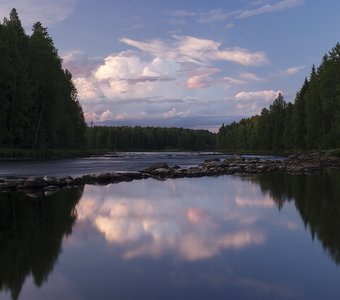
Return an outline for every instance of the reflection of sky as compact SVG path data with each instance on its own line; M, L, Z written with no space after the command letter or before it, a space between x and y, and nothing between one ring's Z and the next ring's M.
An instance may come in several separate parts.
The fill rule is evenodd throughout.
M275 205L269 196L262 196L258 186L231 178L224 180L223 189L219 186L221 182L215 178L170 180L164 182L150 181L139 181L125 184L111 185L104 187L86 186L83 198L77 206L78 218L78 225L85 224L94 228L104 237L108 245L112 247L119 246L123 249L121 255L126 259L142 257L159 257L170 254L188 261L212 257L227 249L240 249L251 246L265 243L267 234L265 229L259 225L261 220L276 210Z
M37 288L28 277L19 300L52 299L84 300L97 299L160 299L164 300L183 299L262 299L336 299L340 293L339 278L340 271L326 255L319 242L312 240L292 202L286 204L279 210L268 195L262 193L258 185L232 176L155 181L151 179L103 186L86 186L83 196L77 207L78 218L72 233L63 241L63 250L53 271L41 288ZM0 293L0 300L8 299L6 293Z

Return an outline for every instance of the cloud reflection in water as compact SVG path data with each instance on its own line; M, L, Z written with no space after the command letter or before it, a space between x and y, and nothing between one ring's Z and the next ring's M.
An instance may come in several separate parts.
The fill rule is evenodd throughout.
M110 246L123 248L121 255L125 259L130 259L142 257L160 257L170 254L189 261L209 258L218 255L222 250L236 249L263 244L266 239L266 234L256 223L264 208L270 208L274 205L268 197L258 200L260 192L252 193L241 188L242 181L226 180L226 190L214 188L215 179L203 178L205 179L195 179L169 180L165 182L160 182L151 180L128 183L121 183L117 185L110 185L105 188L92 186L86 186L83 200L77 205L78 222L90 224L102 235ZM253 208L250 212L249 206Z

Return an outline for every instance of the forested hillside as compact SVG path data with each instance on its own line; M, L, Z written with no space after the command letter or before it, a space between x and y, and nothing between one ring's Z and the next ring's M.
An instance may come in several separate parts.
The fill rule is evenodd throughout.
M264 108L259 116L258 115L221 127L218 134L218 148L228 150L261 150L266 151L328 149L340 147L340 45L338 42L335 47L327 54L323 57L322 62L317 70L313 65L309 78L306 78L300 90L296 95L295 103L286 103L281 94L278 97L268 109Z
M9 19L5 18L0 25L0 147L5 148L80 148L85 146L85 135L86 127L82 109L77 99L77 92L72 80L70 72L62 69L62 61L46 29L39 21L33 25L33 30L30 36L25 33L15 8L10 13Z

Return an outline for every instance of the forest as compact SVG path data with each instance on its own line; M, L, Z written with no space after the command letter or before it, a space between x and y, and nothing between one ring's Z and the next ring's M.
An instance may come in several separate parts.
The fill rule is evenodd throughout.
M136 151L141 150L212 150L216 149L216 135L207 130L198 130L179 128L149 127L131 127L127 126L117 127L96 126L87 128L87 144L90 149L109 149L113 151L119 150L122 151L132 150Z
M82 109L77 98L77 92L72 80L70 71L62 69L62 61L47 31L39 21L33 25L31 36L27 35L18 16L17 12L14 8L10 13L9 19L5 18L0 25L0 148L28 148L32 149L45 148L79 148L85 144L86 126Z
M191 150L256 151L270 152L340 148L340 44L338 43L329 53L325 54L319 67L313 66L310 74L296 95L294 102L286 102L281 93L268 108L263 108L261 114L222 126L217 135L205 130L196 130L180 128L142 127L86 126L83 111L77 97L77 91L70 72L62 67L62 60L47 30L37 21L33 26L31 35L27 35L14 8L0 25L0 149L54 149L133 150Z
M294 103L286 102L280 93L269 108L263 108L261 114L222 126L219 130L217 141L217 148L232 151L239 150L260 151L307 150L327 149L340 148L340 44L338 43L329 53L325 54L319 67L313 66L309 78L306 78L301 88L296 95Z
M0 25L0 148L18 149L77 149L140 150L154 150L171 149L200 150L215 149L215 135L206 130L195 130L179 128L125 127L111 127L103 126L87 127L82 108L77 98L77 91L70 72L62 69L62 61L46 28L39 22L34 23L31 36L26 34L18 15L17 11L13 8L8 19L6 17Z

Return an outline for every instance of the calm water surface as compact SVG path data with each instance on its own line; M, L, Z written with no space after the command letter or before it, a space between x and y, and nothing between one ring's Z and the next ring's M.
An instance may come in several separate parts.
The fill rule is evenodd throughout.
M151 166L153 164L160 162L166 162L171 166L179 165L183 168L197 165L207 159L217 158L224 159L230 156L225 154L209 152L138 152L134 153L122 152L115 155L107 155L95 157L70 159L23 161L0 161L0 176L42 176L47 175L61 177L66 175L75 176L79 176L92 173L100 173L116 171L138 171ZM276 156L257 156L261 159L283 159ZM244 155L250 158L255 156Z
M326 170L322 175L269 175L253 177L226 176L158 181L152 179L102 186L87 186L83 189L63 190L45 198L31 198L22 194L0 194L0 299L206 299L340 299L340 271L338 267L340 260L340 173Z

